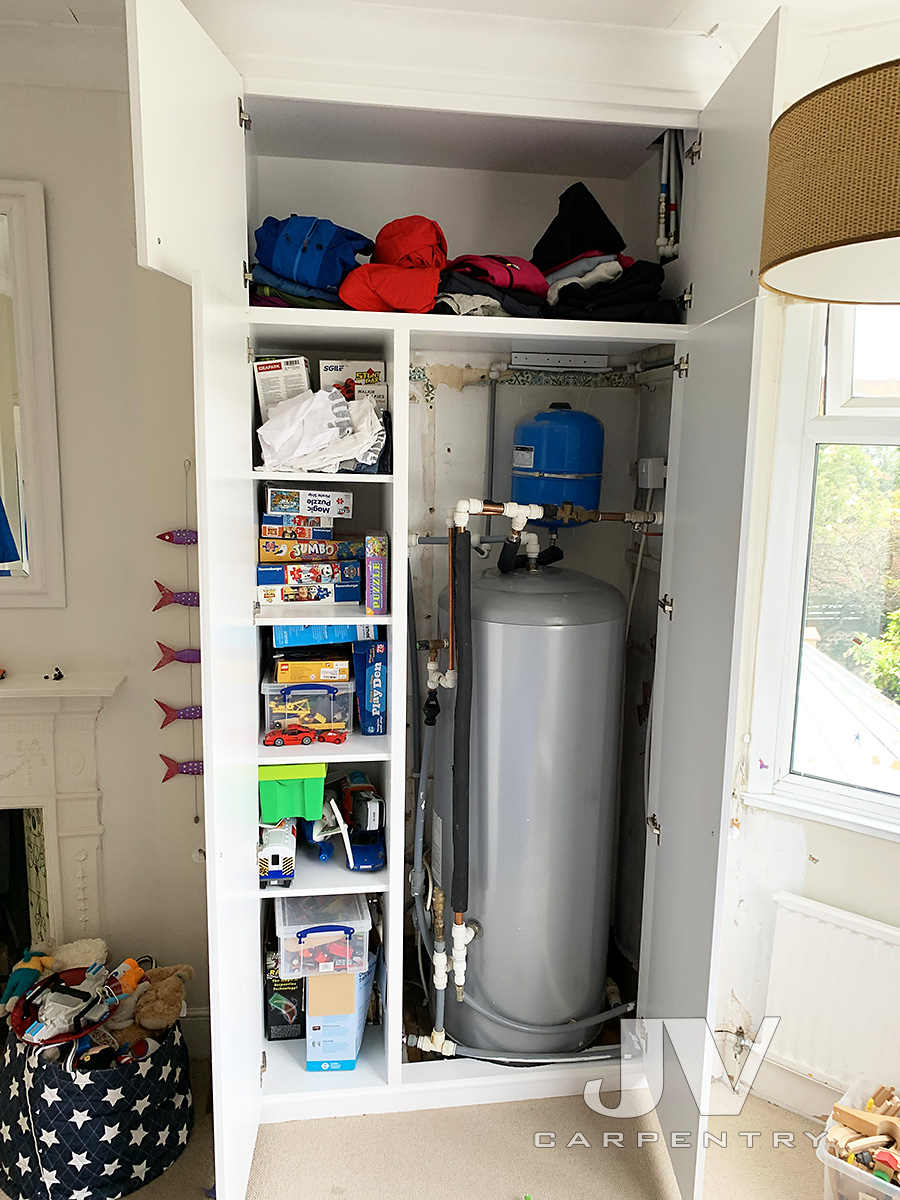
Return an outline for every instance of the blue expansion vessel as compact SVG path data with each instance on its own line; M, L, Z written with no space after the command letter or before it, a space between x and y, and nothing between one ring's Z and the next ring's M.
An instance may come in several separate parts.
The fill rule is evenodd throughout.
M553 403L549 409L519 420L514 431L512 478L512 499L520 504L559 505L567 501L590 510L599 508L605 428L599 420L587 413L574 411L567 403ZM554 529L562 527L559 521L539 521L533 523Z

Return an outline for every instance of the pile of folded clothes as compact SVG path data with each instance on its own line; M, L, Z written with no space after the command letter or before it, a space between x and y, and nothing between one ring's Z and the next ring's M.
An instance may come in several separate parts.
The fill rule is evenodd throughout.
M382 228L374 241L323 218L293 216L284 221L268 216L256 233L258 262L253 269L251 304L460 315L677 323L681 317L675 301L660 299L665 270L660 263L635 259L625 254L626 242L583 182L572 184L559 198L559 211L533 249L531 260L507 255L463 255L448 262L446 237L436 221L418 214L393 220ZM359 256L371 256L370 263L358 263Z
M675 301L659 299L664 279L664 268L658 263L634 259L624 254L625 241L583 182L571 185L560 197L558 213L533 249L531 262L542 271L548 285L547 299L540 311L540 316L558 319L675 322L680 319Z
M363 235L322 218L293 215L283 220L268 216L256 232L257 263L253 267L252 305L342 309L347 307L338 297L339 288L348 274L358 266L357 255L370 256L374 248L372 241Z

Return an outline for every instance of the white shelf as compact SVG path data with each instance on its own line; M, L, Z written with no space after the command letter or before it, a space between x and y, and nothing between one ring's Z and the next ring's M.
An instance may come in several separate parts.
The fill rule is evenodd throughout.
M288 624L317 625L344 624L390 625L393 618L389 615L367 616L364 604L336 604L299 602L294 604L265 605L254 611L254 624L258 626L268 626Z
M305 1040L269 1041L264 1043L267 1065L263 1078L264 1105L281 1100L289 1102L296 1098L339 1092L349 1095L387 1086L383 1026L367 1027L355 1070L332 1073L306 1070L305 1053Z
M328 345L348 335L371 340L376 345L395 331L409 333L413 349L479 348L489 350L546 343L561 351L570 343L574 352L587 350L586 343L609 353L625 353L636 348L685 340L693 327L686 324L562 320L535 318L460 317L451 315L357 312L335 310L277 309L256 306L247 308L252 337L257 336L260 350L265 350L267 342L276 344L290 332L292 341L298 336L311 346Z
M265 746L260 737L259 752L259 765L285 765L311 763L328 763L388 761L392 754L391 735L369 736L353 730L348 736L345 742L340 745L326 742L315 742L308 746L297 745Z
M389 873L387 867L377 872L351 871L347 868L345 851L340 839L335 839L335 851L331 859L323 863L309 856L306 850L299 848L295 859L295 876L290 888L270 886L258 889L260 899L275 899L290 895L318 896L329 895L385 893L388 889Z
M275 480L325 483L342 485L362 483L389 484L394 482L394 476L389 474L361 473L353 473L301 472L285 470L265 470L261 468L254 468L251 472L251 476L255 481Z

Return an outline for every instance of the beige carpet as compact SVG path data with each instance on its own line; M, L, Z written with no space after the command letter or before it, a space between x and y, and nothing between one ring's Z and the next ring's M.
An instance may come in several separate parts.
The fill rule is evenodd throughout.
M651 1119L624 1122L598 1116L578 1097L495 1105L261 1126L246 1200L478 1200L593 1200L677 1200L677 1192L666 1154L653 1143L637 1150L637 1132L659 1129ZM823 1200L823 1171L803 1130L817 1132L822 1127L751 1098L739 1118L713 1118L709 1131L729 1134L726 1149L709 1146L704 1200ZM537 1131L556 1133L556 1149L535 1149L532 1138ZM772 1146L775 1131L793 1131L795 1148ZM624 1132L624 1148L602 1145L603 1131ZM760 1131L751 1150L737 1134ZM565 1146L579 1132L591 1145ZM454 1143L461 1153L452 1158ZM317 1163L313 1170L300 1164Z
M246 1200L522 1200L527 1193L535 1200L678 1200L666 1154L654 1143L637 1150L637 1132L658 1130L653 1119L624 1122L599 1117L577 1097L484 1106L269 1125L260 1128ZM751 1097L740 1117L712 1119L711 1133L728 1133L727 1149L709 1146L704 1200L823 1200L822 1169L804 1132L818 1132L819 1126ZM167 1173L135 1194L145 1200L202 1200L213 1179L211 1116L205 1112L209 1086L208 1063L192 1062L196 1125L186 1151ZM556 1133L556 1148L535 1149L532 1138L537 1131ZM772 1146L775 1131L793 1132L795 1148ZM604 1131L624 1133L624 1148L602 1144ZM739 1132L760 1131L751 1150ZM565 1146L578 1133L591 1145ZM454 1166L454 1143L463 1150Z

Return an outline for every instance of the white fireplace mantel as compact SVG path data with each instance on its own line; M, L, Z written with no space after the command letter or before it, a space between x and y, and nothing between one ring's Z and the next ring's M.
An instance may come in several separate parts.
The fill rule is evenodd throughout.
M96 724L100 711L124 679L117 673L73 673L57 681L37 675L16 675L0 680L0 808L40 808L43 813L50 934L61 941L102 934L102 842L101 803L96 762Z

